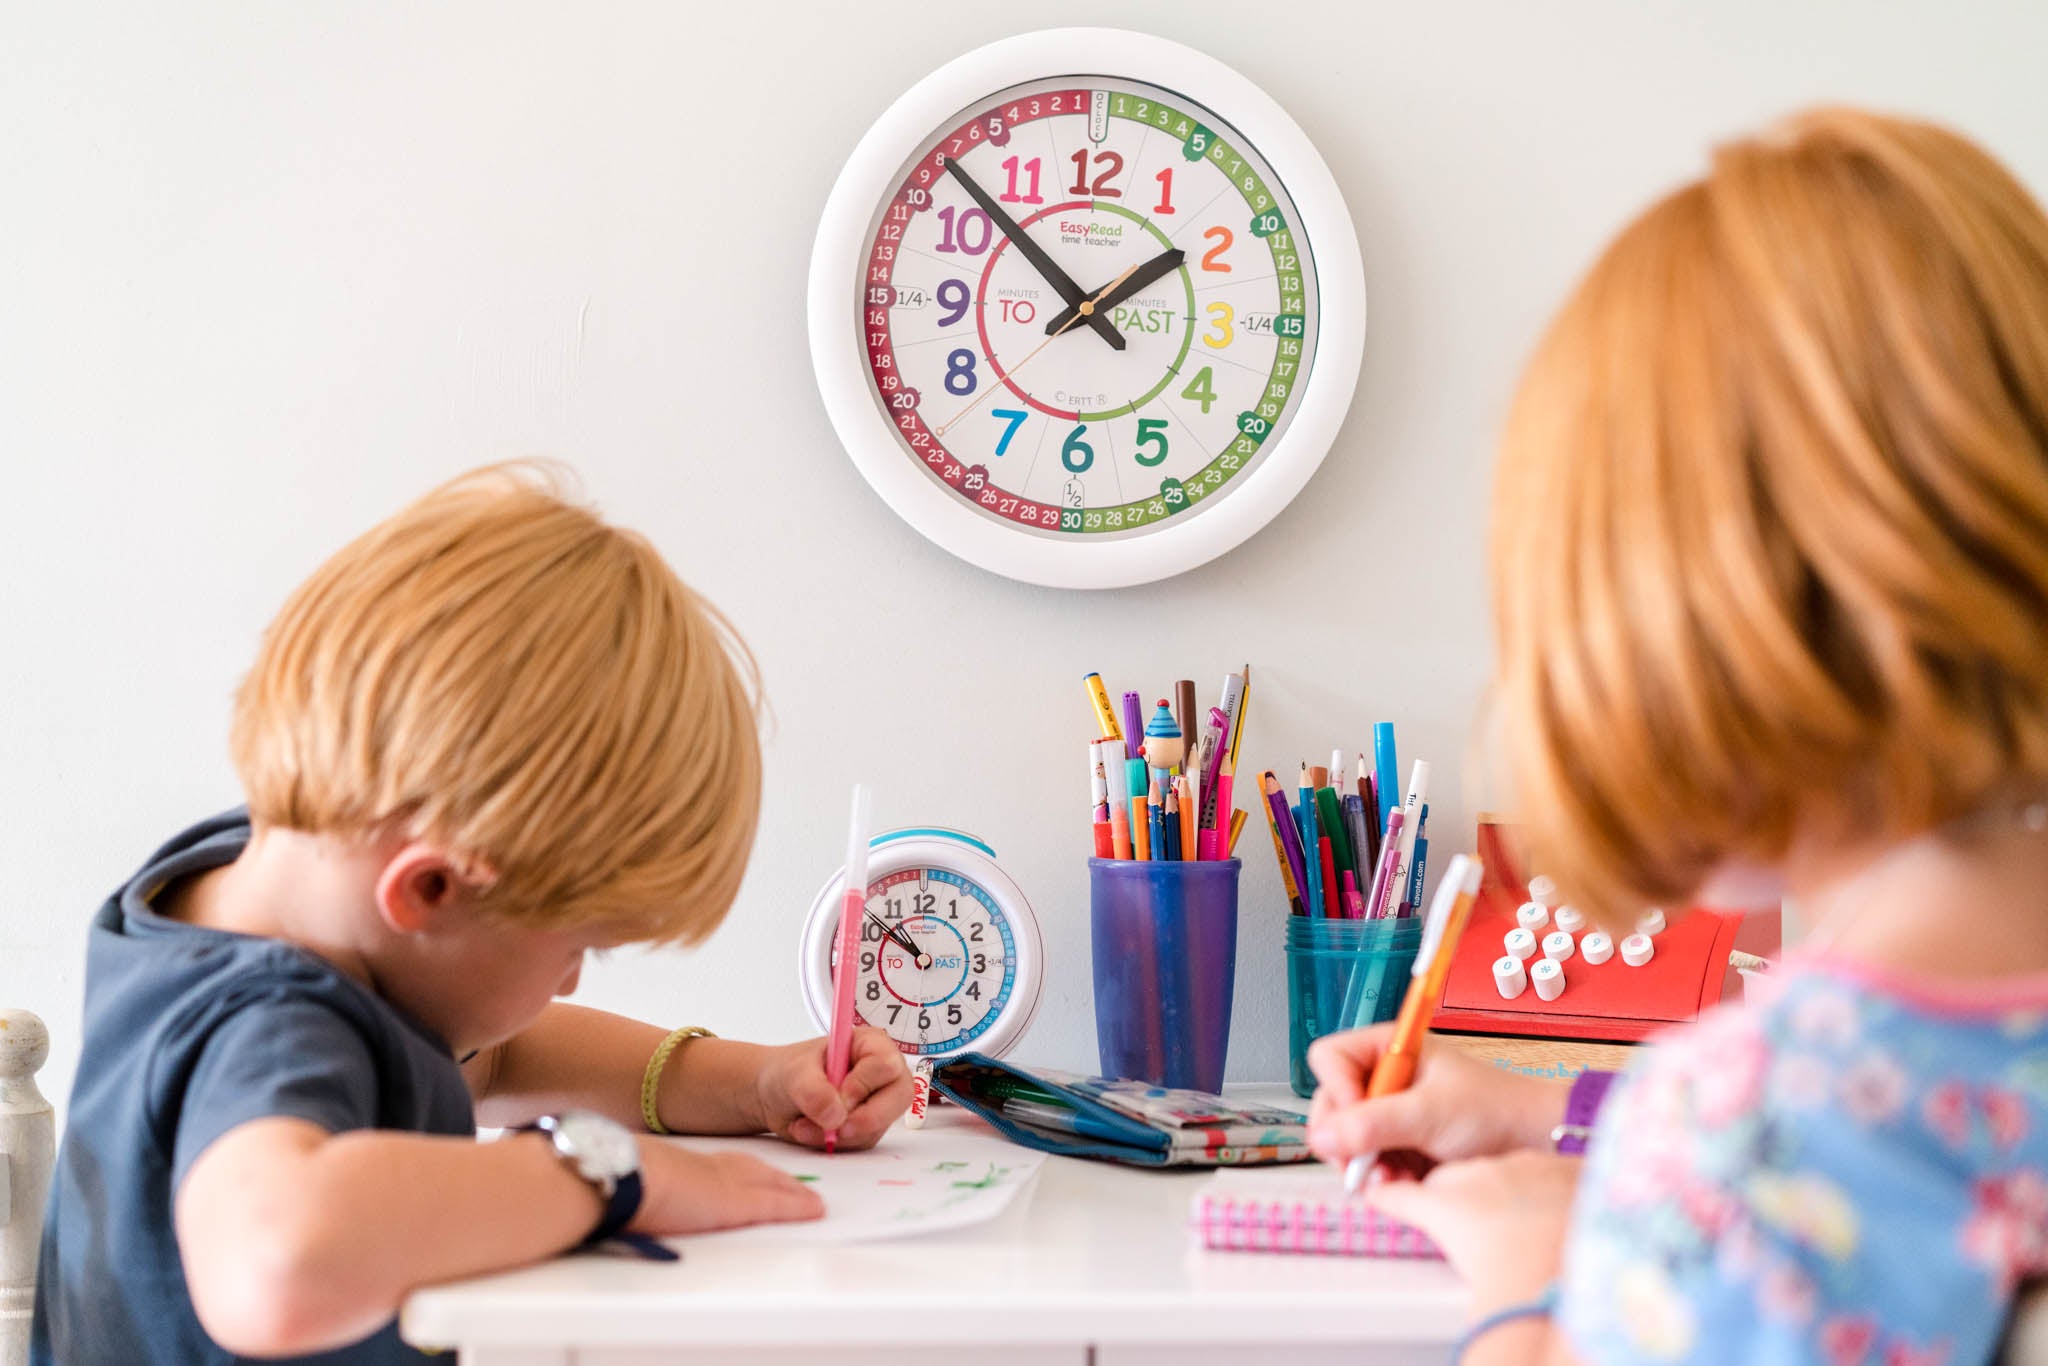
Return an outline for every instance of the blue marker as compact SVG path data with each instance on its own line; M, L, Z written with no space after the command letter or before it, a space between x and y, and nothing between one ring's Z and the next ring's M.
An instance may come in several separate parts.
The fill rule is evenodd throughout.
M1402 791L1399 779L1394 727L1392 722L1379 722L1374 725L1374 757L1379 809L1375 814L1379 822L1380 832L1384 835L1387 814L1402 803Z

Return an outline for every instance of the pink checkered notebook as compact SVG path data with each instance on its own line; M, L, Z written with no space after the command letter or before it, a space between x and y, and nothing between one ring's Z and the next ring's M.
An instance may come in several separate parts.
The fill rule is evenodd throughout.
M1315 1178L1256 1179L1268 1173L1222 1172L1203 1185L1192 1204L1191 1226L1197 1239L1209 1249L1336 1255L1441 1259L1441 1253L1424 1233L1376 1212L1360 1198L1346 1198L1335 1174Z

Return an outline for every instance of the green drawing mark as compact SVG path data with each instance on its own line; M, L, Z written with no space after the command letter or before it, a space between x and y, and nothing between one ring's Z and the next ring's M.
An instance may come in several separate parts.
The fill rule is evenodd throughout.
M795 1179L800 1182L807 1183L815 1182L821 1179L817 1174L804 1174L800 1173L795 1175Z
M939 1173L964 1169L970 1164L960 1161L945 1161L935 1165L932 1170Z
M976 1189L987 1189L999 1183L1008 1172L1008 1168L991 1163L986 1174L979 1179L957 1180L952 1183L953 1188ZM964 1163L944 1164L954 1166L964 1166Z

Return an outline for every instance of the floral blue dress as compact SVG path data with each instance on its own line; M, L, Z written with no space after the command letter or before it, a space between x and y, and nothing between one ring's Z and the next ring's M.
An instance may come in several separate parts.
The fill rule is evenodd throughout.
M1603 1106L1574 1213L1558 1319L1573 1348L1587 1362L1826 1363L1830 1366L1947 1366L1993 1359L2018 1284L2048 1269L2048 977L1969 984L1924 982L1831 960L1795 958L1773 977L1769 1000L1719 1008L1646 1048Z

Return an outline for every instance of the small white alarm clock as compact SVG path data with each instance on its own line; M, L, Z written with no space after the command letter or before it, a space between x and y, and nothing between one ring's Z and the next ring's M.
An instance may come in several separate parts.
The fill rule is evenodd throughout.
M912 827L885 832L872 839L855 990L856 1023L885 1029L906 1055L941 1060L970 1050L999 1057L1021 1037L1035 1013L1043 985L1044 951L1037 920L1020 888L997 863L994 849L969 834L937 827ZM845 878L843 866L822 886L807 915L799 955L800 983L809 1012L820 1029L830 1028L838 920Z

